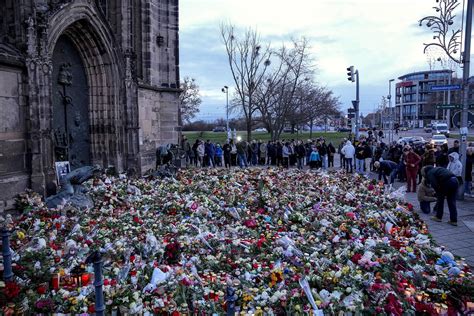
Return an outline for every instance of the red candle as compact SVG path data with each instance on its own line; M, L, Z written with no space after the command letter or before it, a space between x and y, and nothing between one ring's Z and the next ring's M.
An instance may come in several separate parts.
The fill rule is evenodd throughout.
M59 291L60 275L58 273L56 274L54 274L52 278L52 285L53 289L57 291L58 289Z
M83 286L87 286L89 284L90 280L90 274L86 273L84 275L83 273L81 277L82 285Z

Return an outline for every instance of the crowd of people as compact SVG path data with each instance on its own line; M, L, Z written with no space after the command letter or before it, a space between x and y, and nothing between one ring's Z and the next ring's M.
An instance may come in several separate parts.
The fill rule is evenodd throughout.
M336 152L335 146L330 142L328 143L322 138L305 142L298 140L287 140L269 141L265 142L256 140L249 142L243 140L237 141L231 139L222 145L218 143L213 144L210 140L204 141L197 139L192 145L184 138L182 142L182 148L186 153L186 157L188 164L198 167L221 167L230 168L234 166L244 167L255 166L281 166L287 168L294 167L302 169L306 166L313 168L325 168L334 167L334 159Z
M386 184L390 190L395 181L406 182L407 192L417 192L421 210L426 213L431 213L430 203L435 201L433 221L441 221L443 214L443 205L446 198L450 214L450 224L457 225L456 197L463 194L470 197L474 197L471 191L472 181L472 167L474 160L474 144L469 144L466 155L465 179L463 183L462 174L463 167L460 158L460 150L459 141L455 140L452 148L446 144L439 146L434 146L430 144L419 144L394 142L390 143L385 142L383 133L369 133L368 136L361 136L358 140L350 139L344 139L336 146L322 138L303 140L252 141L238 140L231 139L223 144L198 139L191 144L184 136L181 142L181 148L185 153L187 164L198 167L216 167L231 168L237 166L241 168L252 166L280 166L286 168L294 167L300 169L308 168L315 169L335 168L334 160L339 155L339 166L347 172L365 175L372 171L378 174L378 179Z

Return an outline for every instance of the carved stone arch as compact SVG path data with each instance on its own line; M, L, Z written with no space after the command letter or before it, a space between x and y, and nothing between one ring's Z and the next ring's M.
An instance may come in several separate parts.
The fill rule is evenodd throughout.
M89 85L89 116L91 145L90 143L91 158L92 164L99 164L105 167L113 165L119 170L125 169L123 156L124 152L124 121L123 96L121 92L124 84L122 80L124 72L122 59L116 49L115 41L106 22L101 20L94 4L87 1L79 0L73 2L49 18L48 47L47 51L51 54L54 50L55 45L60 36L67 36L75 45L81 56Z

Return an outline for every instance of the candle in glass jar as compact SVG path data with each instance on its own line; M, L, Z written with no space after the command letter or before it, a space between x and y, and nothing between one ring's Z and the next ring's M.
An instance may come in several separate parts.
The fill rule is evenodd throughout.
M54 290L59 290L60 278L60 277L59 273L57 273L53 275L52 280L52 286Z

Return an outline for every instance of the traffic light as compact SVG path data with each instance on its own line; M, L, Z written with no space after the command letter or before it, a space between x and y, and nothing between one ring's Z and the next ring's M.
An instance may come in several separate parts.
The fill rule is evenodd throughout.
M351 66L347 68L347 72L348 80L354 82L355 82L354 70L354 66Z
M352 126L352 120L349 118L347 121L347 125L350 129Z

